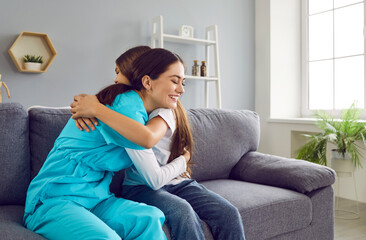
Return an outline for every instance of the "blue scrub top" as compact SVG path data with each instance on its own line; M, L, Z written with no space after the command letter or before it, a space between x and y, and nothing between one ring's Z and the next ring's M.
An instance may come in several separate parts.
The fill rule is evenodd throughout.
M25 210L25 216L34 212L37 205L47 199L65 199L73 201L89 209L93 208L101 201L111 196L109 188L114 172L118 171L133 165L124 148L140 149L144 149L128 140L119 134L114 130L100 121L95 131L88 132L79 130L76 126L73 119L70 119L57 139L44 164L37 176L32 181L28 189ZM117 96L112 106L106 106L111 109L131 118L143 124L147 122L148 116L141 98L135 91L130 91Z

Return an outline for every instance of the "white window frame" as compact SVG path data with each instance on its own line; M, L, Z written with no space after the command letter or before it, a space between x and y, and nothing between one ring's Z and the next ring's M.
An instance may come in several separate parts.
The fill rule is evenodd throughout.
M301 38L302 42L301 44L302 48L301 53L302 56L301 77L302 96L301 101L301 111L302 117L310 117L314 115L314 110L309 110L309 66L308 62L309 56L309 44L308 38L309 34L308 29L308 0L301 0L301 34L302 34ZM364 28L364 73L364 109L362 117L366 119L366 48L365 27ZM326 110L334 117L340 117L341 113L341 110ZM357 3L351 4L346 6L348 6L359 4L360 2L364 2L364 27L366 24L366 1L361 1L361 0ZM334 106L334 94L333 96L333 108ZM333 82L334 80L334 73L333 75Z

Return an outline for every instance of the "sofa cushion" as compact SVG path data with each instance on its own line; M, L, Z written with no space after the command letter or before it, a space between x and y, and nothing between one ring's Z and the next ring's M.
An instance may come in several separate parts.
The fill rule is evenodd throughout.
M209 189L219 194L228 200L237 207L242 217L247 239L267 239L285 233L305 228L311 223L312 217L312 205L310 198L297 192L285 189L269 186L233 180L215 180L211 181L200 182Z
M311 192L318 189L331 185L335 182L335 171L327 167L317 164L302 160L292 159L255 152L250 152L244 156L233 169L231 176L232 178L244 181L267 185L294 190L303 193Z
M56 139L59 135L69 119L71 115L69 108L60 108L42 107L36 106L38 107L32 107L28 109L29 119L30 149L32 165L32 170L31 175L33 179L36 176L43 164L46 159L48 154L53 147Z
M22 222L24 211L24 206L20 205L5 205L0 207L0 239L16 239L39 240L46 240L43 237L27 229L23 226Z
M192 160L195 165L192 168L192 177L199 181L224 178L228 178L231 170L243 155L249 151L255 151L259 143L259 117L255 112L246 110L229 110L207 109L189 109L188 115L192 130L193 137L195 142L195 151Z
M0 191L0 204L24 204L27 190L30 179L30 159L29 146L28 123L28 115L24 108L19 103L4 103L0 105L0 174L1 178Z

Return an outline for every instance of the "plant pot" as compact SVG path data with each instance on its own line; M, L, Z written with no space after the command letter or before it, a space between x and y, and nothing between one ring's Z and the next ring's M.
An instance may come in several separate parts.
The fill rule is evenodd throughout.
M26 63L25 61L24 66L26 70L39 71L41 70L41 63L27 62Z
M337 152L336 149L332 149L331 154L332 152L331 161L331 168L335 170L337 172L343 172L352 173L355 169L355 167L351 158L351 156L349 153L345 153L344 157L342 154L342 153Z

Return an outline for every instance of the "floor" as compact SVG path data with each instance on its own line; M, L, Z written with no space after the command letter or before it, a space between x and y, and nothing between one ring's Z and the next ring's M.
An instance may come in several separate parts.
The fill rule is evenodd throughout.
M335 226L335 240L366 240L366 203L359 203L359 218L350 220L351 219L342 219L338 217L350 218L355 217L355 215L341 211L336 211ZM347 199L337 198L336 201L338 201L338 207L335 209L343 209L351 211L356 211L356 202Z

